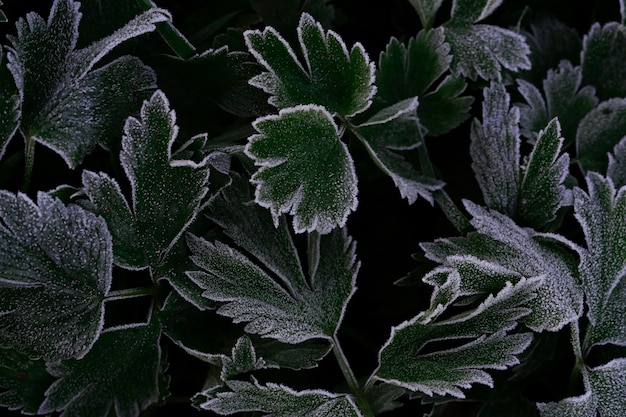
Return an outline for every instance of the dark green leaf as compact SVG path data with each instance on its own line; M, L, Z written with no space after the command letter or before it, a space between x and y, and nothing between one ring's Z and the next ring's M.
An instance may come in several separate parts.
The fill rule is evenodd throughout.
M15 133L19 125L19 120L21 115L20 100L17 89L9 71L3 60L3 50L0 45L0 159L2 158L9 142Z
M103 301L111 286L112 262L111 237L103 220L77 206L66 207L59 201L39 192L37 205L23 194L15 195L1 190L0 195L0 340L2 345L13 347L22 352L51 361L84 356L99 337L103 325L104 311Z
M609 160L607 172L607 177L610 177L616 187L620 188L626 184L626 138L622 138L618 144L614 147L612 152L608 156Z
M374 415L378 415L382 413L394 410L403 406L403 403L397 400L406 393L405 389L395 385L382 383L372 386L366 393L367 400Z
M423 27L427 28L431 28L433 24L435 16L441 5L444 0L409 0L411 4L417 12L420 18Z
M47 373L44 361L32 359L20 352L9 350L0 350L0 388L4 389L0 394L0 405L6 407L10 410L16 410L21 409L24 414L35 414L44 400L44 394L54 379Z
M340 141L338 128L331 115L325 108L315 105L303 105L281 110L279 115L272 115L257 119L253 125L259 133L250 137L245 152L260 168L252 177L252 181L256 186L255 201L260 205L271 210L275 225L283 213L294 215L293 224L296 232L315 231L326 233L337 227L344 226L350 213L357 208L357 180L352 159L345 144Z
M221 355L222 368L221 373L221 380L226 381L245 373L266 368L267 365L263 358L257 357L256 351L250 339L244 335L238 339L231 352L231 356Z
M328 0L249 0L251 5L261 16L265 25L274 27L280 33L287 36L290 40L294 37L300 18L303 13L308 13L325 28L330 27L334 16L334 8ZM293 33L294 36L289 36Z
M504 0L456 0L453 2L452 13L452 20L458 22L464 22L473 23L482 20L488 16L503 3Z
M624 62L626 62L626 35L624 27L614 21L602 26L597 22L592 26L589 32L584 38L581 60L583 80L585 84L590 84L595 87L600 100L607 100L613 97L626 97L626 70L624 70Z

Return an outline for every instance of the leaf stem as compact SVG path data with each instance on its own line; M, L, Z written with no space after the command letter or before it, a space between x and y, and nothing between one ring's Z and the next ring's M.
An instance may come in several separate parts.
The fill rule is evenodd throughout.
M30 136L25 136L25 166L24 177L22 187L22 192L26 193L30 186L34 166L35 142L32 136L28 135Z
M365 392L359 385L335 334L331 342L333 351L342 372L352 392L355 397L356 403L363 415L363 417L374 417L374 414L365 396Z
M143 287L124 289L120 290L110 291L105 298L106 301L110 301L117 300L133 298L145 296L151 296L155 295L156 289L153 285L149 287Z
M191 44L181 32L175 27L171 21L164 22L160 22L156 24L157 30L163 39L178 56L183 59L191 58L197 54L195 47ZM142 9L145 11L158 7L150 0L137 0Z

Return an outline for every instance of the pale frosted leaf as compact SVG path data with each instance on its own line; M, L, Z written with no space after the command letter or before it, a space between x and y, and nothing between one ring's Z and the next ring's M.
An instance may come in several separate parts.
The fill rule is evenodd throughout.
M592 391L597 398L598 410L599 415L605 417L621 417L626 409L626 358L617 358L604 365L591 369L589 375L590 386Z
M160 397L161 352L159 344L160 332L156 324L142 324L113 328L106 330L87 355L81 360L72 359L56 364L48 364L48 371L57 379L46 392L46 398L37 413L45 414L60 410L60 417L82 417L86 416L105 417L113 415L120 417L138 417L143 410L159 401Z
M602 26L598 23L593 24L589 32L583 39L583 50L581 54L581 60L583 79L584 83L592 85L596 88L597 94L601 101L614 97L626 97L626 71L623 64L626 60L626 34L623 26L616 22L611 22Z
M256 185L255 200L258 204L270 209L276 225L281 214L288 213L294 216L293 225L296 232L315 231L326 234L335 228L344 226L350 213L357 208L357 180L352 159L345 144L340 140L338 128L329 112L325 108L315 105L303 105L281 110L279 114L259 118L252 124L259 133L250 137L245 149L246 154L251 157L259 168L252 177L252 182Z
M558 402L548 403L538 403L537 406L541 417L598 417L597 404L597 399L589 390L586 393L580 396L567 398Z
M545 127L551 119L558 118L562 129L562 135L567 142L572 142L575 138L577 128L584 116L596 106L598 101L593 87L589 86L581 87L582 77L580 67L573 67L569 61L562 61L556 69L549 70L546 77L543 81L543 90L545 98L536 87L524 80L518 80L518 89L527 103L519 104L520 112L520 125L522 134L528 139L534 142L539 131Z
M97 174L87 171L83 173L83 185L90 202L87 206L106 220L113 237L115 260L118 265L131 268L155 267L163 262L168 253L196 217L203 204L207 191L209 172L206 159L199 164L186 160L174 160L171 156L171 147L177 136L178 128L175 123L175 113L170 107L167 99L162 92L158 91L142 106L140 119L129 118L125 124L120 157L121 163L130 182L132 193L131 201L127 202L116 181L103 173Z
M135 111L140 101L137 97L142 91L155 87L155 74L134 58L125 57L93 72L88 72L104 55L121 42L153 30L156 23L169 19L169 14L159 9L154 9L139 16L110 37L85 49L77 50L78 26L81 16L79 9L80 3L70 0L54 0L47 23L39 14L31 13L17 22L17 36L9 37L12 47L8 55L9 67L19 91L22 111L21 130L26 137L31 137L60 154L70 167L75 168L97 144L106 146L109 139L118 136L125 118L131 109ZM76 119L80 113L80 124Z
M526 224L535 228L540 228L554 219L559 208L565 205L567 191L563 183L569 172L569 155L565 153L561 154L563 140L561 136L559 120L555 118L540 132L536 143L530 155L527 163L522 169L522 176L519 194L519 219Z
M436 14L442 4L443 0L408 0L417 12L420 18L423 27L429 28L432 27L434 20Z
M422 139L421 128L415 114L417 106L417 98L402 101L382 110L366 122L355 128L355 132L376 164L388 175L392 178L402 197L407 199L409 204L413 204L419 196L432 203L433 199L432 193L443 187L444 183L440 181L422 174L407 161L397 151L413 149L421 145Z
M484 89L483 114L483 121L474 120L471 132L470 154L472 158L472 167L486 203L488 207L499 211L510 216L514 215L517 210L517 199L520 180L520 143L518 123L520 118L518 108L510 106L510 97L502 84L492 83L489 88Z
M452 12L451 12L453 21L473 23L482 20L491 14L502 4L504 0L453 0Z
M452 70L455 75L462 75L474 80L478 77L487 80L502 80L502 68L514 71L531 68L529 57L530 50L523 36L510 30L491 25L447 24L445 28L445 37L450 47L450 51L453 57L451 65Z
M245 322L247 332L279 340L288 343L297 343L316 338L331 339L342 321L346 305L355 290L355 280L359 265L355 259L355 244L343 230L336 230L330 234L321 236L309 251L318 257L311 262L316 267L305 286L300 285L301 276L287 277L290 281L284 284L280 278L275 278L239 251L220 242L211 243L190 235L187 241L194 255L192 259L201 270L187 272L188 277L206 291L202 296L223 304L218 310L219 314L232 318L234 322Z
M27 354L17 351L0 349L0 388L3 390L0 393L0 405L11 410L22 410L22 414L35 414L39 408L44 399L44 394L47 389L54 380L46 371L45 362L40 359L30 359Z
M305 62L304 66L298 59L293 49L277 31L270 26L261 31L249 30L244 33L246 44L253 55L268 71L252 78L249 83L272 95L268 102L280 109L305 104L315 104L323 106L331 112L346 116L351 116L367 109L375 92L374 81L374 67L361 44L357 43L349 50L338 34L332 31L327 31L307 13L303 13L298 26L298 38Z
M256 351L250 339L244 335L238 339L231 351L231 356L222 355L221 361L222 363L221 378L223 382L231 379L235 376L245 373L266 368L267 366L263 358L257 357Z
M491 295L473 311L439 321L423 322L419 316L392 329L391 336L379 353L379 367L376 373L377 379L415 391L419 391L429 395L450 395L464 399L463 389L467 389L476 383L492 386L494 382L485 369L502 369L519 363L516 356L525 350L532 340L532 333L512 334L505 333L516 327L517 321L529 313L530 309L524 306L532 299L541 279L523 279L514 285L508 283L496 296ZM449 347L423 352L430 342L449 341Z
M585 343L585 348L591 348L594 344L613 343L626 346L626 318L623 305L626 294L626 239L626 187L616 191L611 181L595 173L588 173L587 178L587 193L580 189L575 189L575 214L584 232L587 248L581 250L580 270L587 303L589 307L587 314L591 325L587 332Z
M17 89L9 71L3 60L3 49L0 45L0 159L2 158L9 142L16 132L19 125L19 120L21 116L20 101Z
M111 283L112 260L111 237L103 220L77 206L65 207L62 202L40 192L36 204L23 194L15 195L2 190L0 197L0 338L2 346L10 346L30 355L42 357L51 361L84 356L99 336L102 328L104 311L103 300L109 290Z
M605 173L608 165L608 155L626 134L626 99L622 98L614 98L601 103L587 114L581 121L576 132L576 150L580 166L584 172L593 171L600 173Z
M613 149L612 153L608 154L608 160L607 177L610 177L617 188L620 188L626 184L626 135Z
M212 411L221 415L229 415L249 411L255 411L260 412L262 416L269 417L362 417L361 413L350 396L331 393L323 390L314 390L296 391L283 385L268 383L265 387L253 379L252 382L236 381L227 381L225 390L207 390L197 394L194 399L201 409Z

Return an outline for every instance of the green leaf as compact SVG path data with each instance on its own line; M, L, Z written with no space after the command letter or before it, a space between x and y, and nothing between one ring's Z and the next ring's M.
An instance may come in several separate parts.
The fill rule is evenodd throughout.
M613 148L613 152L608 155L609 161L607 171L607 177L610 177L616 187L620 188L626 184L626 137L621 139L619 143Z
M120 160L132 188L132 198L130 204L124 197L117 182L104 173L83 172L84 190L90 201L83 204L106 220L113 237L115 264L128 268L135 269L149 266L156 267L164 261L170 251L196 217L203 206L207 190L209 173L206 159L198 164L188 160L171 159L171 149L177 135L178 128L175 123L175 112L170 109L169 102L162 92L158 91L142 106L140 120L130 117L125 124Z
M260 167L252 177L252 182L256 185L255 200L261 206L270 209L275 225L283 212L293 215L293 226L297 233L316 231L324 234L339 226L344 226L351 211L355 211L357 204L357 180L352 159L345 144L340 141L338 128L331 115L325 108L315 105L303 105L281 110L279 114L259 118L252 124L259 133L250 137L244 152Z
M598 417L597 404L597 400L589 390L585 394L575 397L570 397L555 403L538 403L537 406L540 413L541 417Z
M325 341L309 340L295 345L283 343L275 340L263 340L254 340L254 345L258 355L263 358L269 367L287 368L294 370L317 368L318 364L330 351L331 345Z
M289 36L295 38L295 32L302 14L308 13L325 28L330 27L334 16L334 6L326 0L249 0L252 7L260 14L265 25L274 27L278 32L284 35L294 33L294 36Z
M504 0L454 0L451 13L453 22L464 22L473 23L484 19L491 14L502 4Z
M374 385L367 390L366 395L367 400L374 415L378 415L390 411L394 410L403 406L403 403L397 400L407 392L404 388L389 384L382 384Z
M259 411L266 417L289 417L293 416L306 417L363 417L351 396L333 394L323 390L312 390L296 391L283 385L269 383L263 387L254 378L252 382L236 381L226 381L228 391L222 391L211 389L198 393L194 399L201 409L212 411L222 415L228 415L248 411Z
M0 350L0 387L4 391L0 393L0 405L6 407L10 410L16 410L21 409L24 414L36 414L39 408L44 399L44 394L54 379L47 373L44 361L32 359L20 352L9 350Z
M608 155L626 134L626 99L620 98L615 98L601 103L584 117L579 124L576 134L576 145L578 158L581 169L585 172L594 171L600 173L606 172L608 164Z
M2 10L0 10L0 23L6 23L8 20L6 16ZM0 2L0 5L2 5L2 2Z
M529 157L528 163L522 169L522 175L519 193L519 217L521 221L535 228L539 228L555 219L557 210L566 204L566 200L571 199L566 197L568 193L563 183L569 172L569 155L566 153L560 154L564 140L561 136L559 120L555 118L540 132L536 143Z
M250 339L244 335L238 339L231 352L231 356L221 355L222 368L220 377L222 381L230 380L234 377L245 373L261 369L268 367L263 358L257 357L256 351Z
M460 77L447 76L432 90L435 83L449 69L452 58L449 52L449 46L445 41L443 29L439 28L428 31L420 31L417 36L409 41L407 47L393 37L380 57L376 77L377 93L376 100L387 106L403 100L417 96L422 104L418 108L417 112L420 122L430 135L435 136L445 133L462 123L469 115L469 108L473 100L470 96L458 97L466 88L466 82Z
M426 28L432 28L436 14L444 0L409 0L412 6L414 7L418 14L423 27Z
M244 36L249 50L268 71L252 78L249 83L272 95L268 102L281 109L298 105L313 104L324 106L332 113L347 117L360 113L369 107L375 91L374 82L374 67L361 44L357 43L349 50L339 35L332 31L324 31L321 25L305 12L301 17L298 27L298 38L305 61L306 67L299 62L294 51L274 28L268 26L262 31L245 31Z
M587 86L581 88L582 76L580 67L573 67L569 61L562 61L557 68L549 70L546 78L543 82L544 97L536 87L524 80L518 80L518 89L528 104L518 104L520 111L520 122L522 135L532 141L536 140L537 133L547 125L549 120L558 117L565 140L569 142L574 140L578 126L583 117L597 105L597 99L593 87Z
M470 151L474 173L488 207L499 211L512 217L517 212L517 199L520 176L519 159L520 161L519 114L518 108L510 106L510 97L502 84L492 82L490 87L484 89L483 114L483 123L475 119L472 125Z
M18 92L7 66L3 62L3 49L0 45L0 159L1 159L10 140L11 140L18 128L21 115L20 102Z
M446 40L450 46L450 50L453 58L451 65L453 74L468 77L474 81L478 77L487 80L495 80L500 81L502 77L502 67L512 71L516 71L530 68L531 64L529 58L530 50L523 36L510 30L496 26L479 24L475 25L454 23L444 26Z
M519 363L516 356L525 350L532 340L532 333L505 334L516 326L518 320L530 312L524 305L531 299L541 279L523 279L514 285L508 283L496 296L491 295L473 311L440 321L430 321L433 317L424 317L420 315L393 328L391 336L379 353L379 367L376 373L377 379L415 391L419 391L431 396L435 394L465 398L461 388L470 388L472 384L479 383L493 387L493 380L484 369L502 369ZM428 343L448 341L447 347L433 350L428 349Z
M99 336L103 325L104 311L103 301L111 286L112 262L111 237L103 220L77 206L66 206L44 193L38 193L36 204L23 194L16 195L0 190L0 343L6 347L10 346L21 352L53 361L74 357L80 358L86 354Z
M588 173L587 178L587 193L579 189L575 189L575 215L584 232L587 248L581 250L581 261L579 266L588 307L587 315L591 325L586 333L585 347L590 348L595 344L614 343L626 347L626 319L623 305L626 294L626 243L623 238L626 234L626 187L616 191L611 181L595 173Z
M421 128L415 114L417 106L417 98L402 101L379 112L366 122L356 127L354 131L376 164L388 175L392 178L402 197L407 199L409 204L413 204L420 196L433 204L433 199L432 193L443 187L444 183L440 181L421 174L396 151L415 149L422 144L422 135Z
M598 97L603 101L613 97L626 97L626 71L622 69L626 60L626 35L624 27L616 22L610 22L601 27L599 23L594 24L583 40L583 49L581 55L582 74L584 83L593 85L596 89Z
M436 269L424 278L435 283L435 294L450 303L458 296L470 296L498 291L508 282L517 282L521 279L531 279L543 277L542 284L537 287L535 298L528 303L533 311L523 320L526 325L536 331L557 331L567 324L579 318L583 310L583 295L579 281L575 258L558 245L564 244L569 247L574 246L557 235L543 234L517 226L511 219L495 211L489 211L466 201L466 208L474 218L470 221L476 231L463 238L440 239L433 243L423 243L421 246L429 259L443 264L443 270ZM459 284L453 284L450 276L458 275Z
M160 331L155 324L138 324L108 329L102 333L101 337L88 354L81 360L72 359L56 364L50 364L47 369L52 375L58 378L46 392L46 398L38 411L41 415L62 410L62 417L107 416L113 414L117 416L136 417L145 409L160 400L161 350L159 345Z
M113 34L83 49L75 50L78 34L78 26L81 16L78 10L80 4L72 0L55 0L47 22L37 14L31 13L17 22L17 37L9 37L12 44L8 57L8 66L15 80L20 96L22 108L21 131L25 137L31 137L58 153L71 168L75 168L97 144L107 147L109 139L119 135L124 121L130 111L134 111L139 103L138 93L155 87L155 75L136 58L123 57L91 72L95 64L116 46L129 39L154 30L155 24L169 18L169 13L160 9L153 9L136 17Z
M311 241L309 251L310 258L308 280L301 274L283 277L279 273L270 274L241 252L221 242L210 243L200 238L189 235L188 243L194 255L192 259L201 270L187 272L188 277L205 290L202 296L224 304L217 310L218 314L232 318L235 323L246 322L245 332L256 334L288 343L297 343L316 338L331 340L341 323L347 303L355 290L355 280L359 265L355 258L355 245L345 231L338 230ZM272 234L257 237L271 243ZM273 259L266 267L271 271L277 265ZM279 227L287 228L282 221Z

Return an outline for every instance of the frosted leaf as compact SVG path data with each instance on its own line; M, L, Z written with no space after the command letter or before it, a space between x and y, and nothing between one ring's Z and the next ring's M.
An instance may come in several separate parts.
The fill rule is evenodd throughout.
M459 95L466 89L466 82L460 77L447 76L437 84L436 83L450 67L451 58L449 45L445 41L443 29L439 28L427 31L420 31L415 38L410 39L406 46L393 37L380 57L376 76L377 94L375 104L379 107L388 106L409 98L418 97L421 103L417 110L417 114L422 126L426 128L428 134L435 136L448 132L468 118L473 97Z
M557 210L566 204L568 190L562 185L569 172L569 155L565 153L561 154L563 140L561 136L559 120L555 118L540 132L536 143L529 157L528 163L522 169L522 175L519 193L519 219L533 228L539 228L555 219Z
M397 400L406 393L406 389L390 384L381 383L379 384L370 386L365 394L367 401L373 414L377 415L394 410L403 406L403 402Z
M296 391L284 385L269 383L265 387L252 378L252 382L236 381L226 381L226 389L210 389L197 394L194 398L194 402L202 409L214 412L221 415L227 415L250 411L258 411L265 417L290 417L294 416L305 417L363 417L351 396L335 394L322 390L312 390Z
M163 93L158 91L142 105L140 120L130 117L125 124L120 157L122 166L131 184L132 196L130 203L125 199L117 182L103 173L98 174L88 171L83 172L83 183L85 192L90 201L84 205L105 219L112 233L116 265L133 269L160 265L174 245L197 216L207 192L209 172L206 159L199 164L186 160L176 160L171 158L171 147L177 136L178 128L175 123L175 115Z
M456 75L462 75L474 80L478 77L487 80L495 80L500 81L502 77L502 67L514 71L531 68L529 57L530 50L523 36L509 30L496 26L480 24L476 25L462 24L447 24L444 28L446 41L448 42L453 59L451 64L452 72Z
M626 134L626 99L620 98L615 98L601 103L587 114L580 122L576 135L576 150L580 166L584 172L594 171L602 173L606 171L608 164L608 155Z
M534 142L538 132L546 126L551 119L558 118L562 129L562 135L568 143L573 141L579 124L583 117L595 107L598 101L593 87L587 86L581 88L582 76L580 67L573 67L569 61L562 61L557 68L549 70L547 76L543 81L543 88L545 99L536 87L524 80L518 80L518 89L528 104L517 104L520 109L520 124L522 135Z
M598 417L597 404L597 399L589 390L586 393L580 396L567 398L559 402L547 403L538 403L537 406L541 417Z
M468 389L473 384L478 383L493 387L493 381L485 369L502 369L519 363L516 356L524 351L532 339L532 333L506 334L516 327L518 320L528 314L531 310L524 306L532 299L541 279L523 279L514 285L508 283L496 296L491 295L473 311L455 316L439 321L423 321L421 315L392 328L391 336L379 353L379 367L376 373L376 379L429 395L451 395L458 398L465 398L462 389ZM432 342L449 341L450 347L428 352L423 352Z
M40 192L36 204L23 194L16 195L0 190L0 339L3 347L12 347L24 353L51 361L84 356L99 336L103 325L104 306L103 301L111 286L112 257L111 237L103 220L77 206L65 207L60 201Z
M454 0L451 13L453 22L464 22L473 23L484 19L492 13L502 4L504 0Z
M220 376L222 381L226 381L232 379L232 377L245 373L266 368L267 366L263 358L257 357L256 351L250 339L244 335L238 339L231 352L231 356L221 355L222 368Z
M152 70L144 66L136 58L122 57L95 71L89 71L101 58L119 44L126 40L154 30L155 24L168 19L170 14L160 9L153 9L138 16L112 35L83 49L77 50L78 26L80 20L79 3L72 0L54 0L47 23L39 14L31 13L17 22L17 37L9 37L12 44L8 57L8 66L16 83L21 101L22 116L20 128L25 137L30 137L59 153L72 169L98 144L106 147L109 139L118 136L125 118L131 111L135 111L141 99L136 95L147 89L155 88L155 76Z
M303 105L281 110L279 114L259 118L252 124L259 133L250 137L245 152L259 168L250 179L256 185L255 200L261 206L269 209L276 225L280 216L284 213L292 214L294 230L298 233L316 231L325 234L336 228L344 226L350 213L357 208L357 181L352 158L345 144L340 141L338 128L329 112L325 108L315 105Z
M588 306L587 316L590 322L585 341L585 348L590 348L595 344L614 343L626 347L626 317L624 313L624 297L626 297L626 245L626 188L615 189L610 179L606 179L595 173L589 173L586 177L588 192L575 188L575 215L584 232L587 248L581 250L581 261L579 267Z
M12 138L17 130L21 113L18 92L10 73L3 61L3 49L0 45L0 159L2 158L9 142Z
M409 0L412 6L414 7L418 14L423 27L427 28L431 28L433 24L436 14L442 4L443 0Z
M516 282L523 278L544 277L542 284L537 288L535 298L528 303L532 311L523 321L534 331L556 331L581 316L583 307L583 296L576 269L576 262L572 255L561 248L560 244L573 245L556 235L542 234L518 226L509 218L499 213L466 202L466 208L474 218L470 221L477 231L462 238L440 239L433 243L420 244L429 259L442 263L444 267L452 269L459 274L458 295L464 296L497 292L507 282ZM443 279L439 278L435 282L436 286L442 286Z
M623 68L626 60L626 36L623 26L616 22L611 22L602 26L598 23L593 24L589 32L583 39L583 49L581 53L581 60L583 79L584 84L589 84L595 86L599 100L606 100L613 97L626 97L626 72Z
M474 120L471 131L470 154L472 158L472 168L483 195L484 200L488 207L499 211L510 216L514 215L517 210L517 199L520 176L519 159L520 161L519 114L518 108L510 106L510 97L502 84L492 82L489 88L484 89L483 114L483 121Z
M299 275L286 277L288 281L274 277L241 252L221 242L210 243L200 238L189 235L188 243L194 255L192 259L201 270L186 272L190 279L205 290L202 296L224 304L217 310L218 314L232 318L235 323L246 322L245 332L256 334L288 343L297 343L316 338L331 340L343 319L345 307L355 290L355 280L359 265L355 258L355 245L343 230L337 230L310 242L310 271L307 282Z
M608 161L607 177L610 177L617 188L620 188L626 184L626 136L613 148L613 152L608 155Z
M59 411L61 417L107 416L112 415L123 417L138 417L141 412L161 399L159 378L162 372L161 351L159 344L160 332L155 324L140 324L106 329L88 354L81 360L72 359L56 364L48 364L48 371L57 379L46 392L46 398L38 411L39 415Z
M288 344L273 340L262 339L254 341L254 345L258 355L263 358L269 367L287 368L292 370L309 369L317 367L319 362L330 352L331 346L327 341L310 340L297 344Z
M417 106L417 98L412 98L397 103L380 111L366 122L356 127L354 131L365 147L375 163L388 175L392 178L402 197L412 204L421 196L432 204L433 200L432 193L443 187L444 183L440 181L421 174L397 151L413 149L421 145L422 137L421 128L415 114Z
M306 13L302 13L298 27L298 38L305 62L304 66L299 62L293 49L275 29L270 26L261 31L255 30L246 31L244 35L248 48L255 57L268 71L252 78L250 84L261 89L271 95L269 103L281 109L306 104L315 104L326 107L331 113L347 117L360 113L369 107L375 91L374 82L374 67L361 44L357 43L348 51L347 46L336 32L323 30L322 26Z
M6 407L10 410L22 410L22 414L35 414L39 408L44 399L44 393L53 381L54 379L47 373L44 360L38 359L31 359L25 354L17 351L9 350L0 350L0 388L3 390L0 393L0 406Z

